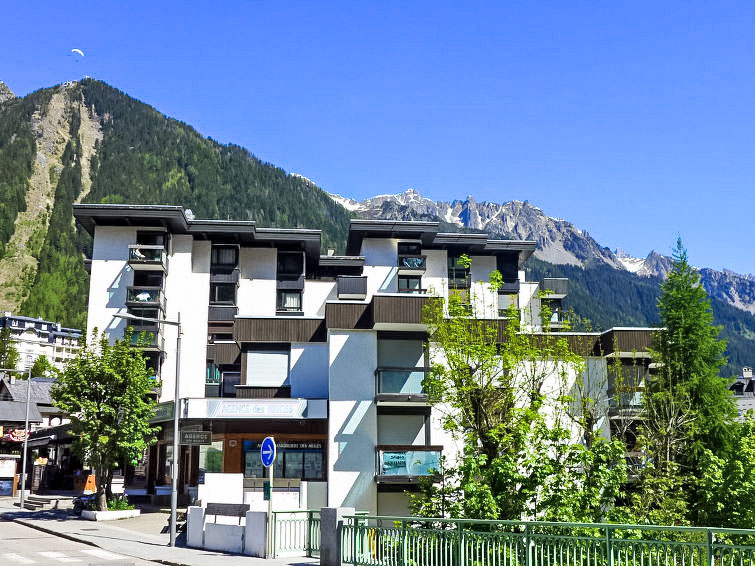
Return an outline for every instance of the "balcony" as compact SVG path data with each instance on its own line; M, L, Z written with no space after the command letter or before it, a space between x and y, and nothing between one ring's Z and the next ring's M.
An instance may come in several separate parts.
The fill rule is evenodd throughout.
M376 405L406 405L427 404L428 397L423 388L422 383L430 368L421 367L407 368L384 367L376 369Z
M126 306L130 307L151 308L157 308L165 310L165 299L161 287L149 286L127 286Z
M398 275L420 275L426 272L426 256L422 255L399 255L397 264L398 268Z
M339 300L365 300L367 293L367 276L342 276L337 276L337 296Z
M129 246L128 262L132 269L139 270L158 270L165 271L166 265L166 253L163 245L151 245L135 244Z
M284 274L278 273L277 278L277 290L298 290L300 291L304 289L305 279L305 275L302 273Z
M503 295L518 294L520 290L520 282L517 278L517 280L508 281L504 281L501 286L498 290L498 295Z
M233 321L238 312L238 307L235 305L210 305L208 308L208 322L229 321Z
M132 332L130 339L130 345L147 351L161 352L164 351L164 340L162 336L159 332L153 332L141 331L139 332Z
M239 278L239 269L233 269L228 271L223 271L211 272L210 279L210 283L229 284L238 284Z
M409 485L418 483L421 478L439 478L441 462L442 446L410 445L376 445L377 461L376 482L380 484Z
M544 278L541 284L541 291L546 294L547 298L552 299L561 299L567 296L568 292L568 278Z

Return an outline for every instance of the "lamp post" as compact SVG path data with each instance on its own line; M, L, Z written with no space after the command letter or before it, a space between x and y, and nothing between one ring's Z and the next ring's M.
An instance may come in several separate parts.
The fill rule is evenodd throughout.
M23 509L25 501L26 473L26 464L28 447L29 425L29 416L30 394L32 366L31 356L27 355L25 359L27 368L26 370L22 370L7 368L0 368L0 372L23 373L28 372L27 384L25 416L24 439L22 455L21 493L20 498L20 508Z
M175 321L141 317L127 313L118 313L112 316L127 320L147 322L166 325L177 326L176 356L175 375L175 385L173 415L173 456L171 480L171 503L170 526L170 537L169 546L175 547L176 539L176 530L179 460L179 388L181 342L182 331L179 312Z

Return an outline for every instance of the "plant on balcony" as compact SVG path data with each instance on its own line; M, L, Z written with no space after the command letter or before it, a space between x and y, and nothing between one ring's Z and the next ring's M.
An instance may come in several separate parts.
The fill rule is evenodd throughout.
M155 386L141 352L131 346L130 328L121 340L116 340L112 346L104 334L99 337L95 328L91 343L80 350L77 356L68 363L52 390L54 403L69 415L75 441L74 446L81 458L91 466L96 478L97 496L97 510L107 511L107 499L112 499L111 487L113 471L140 458L146 448L154 442L156 429L150 426L149 421L153 414L155 402L149 394Z
M463 442L463 454L457 462L445 462L441 484L424 482L421 491L412 497L413 511L419 515L495 519L543 518L561 520L603 520L621 496L627 473L622 442L601 440L595 433L599 411L607 412L608 403L589 399L590 389L583 386L578 401L574 396L574 386L585 371L585 359L574 351L565 337L548 333L535 335L524 332L514 306L504 321L499 319L493 305L471 292L469 296L471 307L457 296L429 301L424 315L430 334L432 368L423 384L436 410L442 414L443 426ZM493 296L502 283L500 272L490 273L488 288ZM591 411L590 417L578 414L580 408ZM460 262L469 263L469 258L461 257Z

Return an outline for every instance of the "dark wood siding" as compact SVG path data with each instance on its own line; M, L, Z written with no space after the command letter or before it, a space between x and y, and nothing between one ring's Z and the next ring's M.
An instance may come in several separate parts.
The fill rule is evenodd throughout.
M233 364L238 360L240 353L240 349L238 343L214 343L215 364Z
M615 329L602 334L600 342L600 347L604 354L608 354L616 351L621 352L647 352L652 345L654 331L645 329L635 329L627 330Z
M325 319L265 318L244 318L234 320L234 339L238 342L270 342L279 343L302 342L326 342Z
M424 296L385 296L375 295L373 298L373 320L375 324L386 323L421 324L423 321L423 310L428 298Z
M326 322L328 328L346 329L365 328L372 328L372 309L370 304L354 303L328 303L326 306Z

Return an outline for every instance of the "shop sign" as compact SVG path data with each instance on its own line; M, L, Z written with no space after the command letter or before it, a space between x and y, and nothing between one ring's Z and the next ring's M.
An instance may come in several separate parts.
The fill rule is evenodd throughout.
M185 445L208 445L212 443L212 431L190 430L182 430L180 433L180 444Z
M193 404L193 400L189 400L188 418L276 418L280 419L293 418L302 418L307 408L307 400L302 399L290 400L235 400L204 399L204 408L198 404Z
M153 417L148 421L152 423L173 420L174 405L174 401L169 402L161 403L155 407L155 413Z

